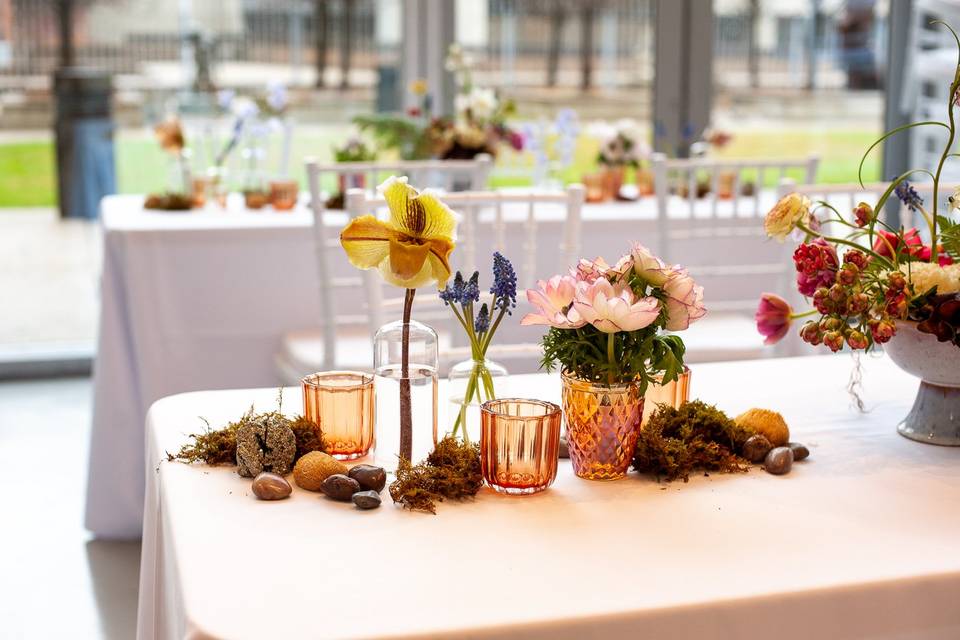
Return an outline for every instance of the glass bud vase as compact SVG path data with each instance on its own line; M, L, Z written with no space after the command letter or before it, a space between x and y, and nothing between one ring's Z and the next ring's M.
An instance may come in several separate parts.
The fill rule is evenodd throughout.
M381 327L374 336L374 361L376 408L376 463L394 472L403 458L415 464L424 459L432 450L437 441L438 387L438 340L436 332L430 327L414 320L407 324L396 320ZM408 335L407 357L404 359L404 334ZM405 434L405 415L410 421Z
M449 422L445 425L447 434L463 437L464 432L469 442L474 443L479 441L481 431L480 406L486 401L495 399L498 381L509 374L504 366L490 359L478 360L470 358L452 366L448 375L448 386L450 406Z

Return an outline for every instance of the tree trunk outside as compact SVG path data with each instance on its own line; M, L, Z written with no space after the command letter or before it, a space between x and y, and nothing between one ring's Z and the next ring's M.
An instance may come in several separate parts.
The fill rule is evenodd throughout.
M759 56L757 38L757 34L760 10L759 5L759 0L750 0L748 19L748 70L750 86L756 89L759 85Z
M551 13L550 28L551 28L548 54L547 69L547 84L550 88L556 86L559 61L562 39L563 28L566 20L566 10L564 6L558 3Z
M73 66L75 62L75 51L73 37L74 0L58 0L57 5L58 21L60 42L59 43L59 62L61 68Z
M340 89L347 89L349 86L349 74L351 63L353 12L354 8L352 0L345 0L343 4L343 24L341 30L342 35L341 44L341 78Z
M581 89L585 91L590 89L592 85L593 55L593 38L594 8L591 2L585 2L581 8Z
M323 88L325 84L324 77L327 61L328 33L328 17L327 4L326 0L315 0L314 5L315 41L315 65L317 77L314 85L318 88Z

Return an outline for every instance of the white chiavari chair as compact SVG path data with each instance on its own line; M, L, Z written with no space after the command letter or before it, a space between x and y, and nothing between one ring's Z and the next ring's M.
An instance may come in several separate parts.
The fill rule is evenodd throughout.
M685 265L698 283L704 286L708 315L682 334L687 347L687 362L698 362L766 357L776 352L764 347L753 320L760 293L786 291L791 273L790 250L784 245L766 240L762 223L763 217L776 200L777 190L763 188L768 178L775 177L781 180L795 173L808 180L814 179L818 165L818 158L721 160L702 158L672 160L655 153L652 160L658 209L656 247L664 260ZM729 198L719 197L721 178L725 173ZM698 197L697 186L706 180L710 191L703 197ZM743 195L742 188L749 177L755 187L749 195ZM790 340L777 353L786 353ZM682 196L670 191L685 191Z
M862 186L858 183L818 184L798 184L790 179L784 179L780 184L778 190L778 198L793 192L806 196L813 201L827 202L833 207L848 221L852 221L852 212L859 202L865 202L874 206L889 187L889 182L866 183ZM886 221L892 227L904 226L904 228L917 227L925 238L926 223L918 212L912 211L900 202L892 193L887 202L893 206L897 213L895 222ZM950 209L948 199L955 191L958 186L941 184L938 193L938 214L946 214ZM910 186L917 191L928 211L933 209L929 206L933 197L933 184L929 182L921 183L910 182ZM832 235L847 233L839 223L832 223L827 228Z
M522 291L534 286L538 276L564 271L578 260L581 214L585 191L582 185L571 185L563 191L551 192L525 191L472 191L445 193L442 200L458 215L457 247L452 256L452 267L468 276L475 270L481 271L481 284L488 288L492 276L489 272L490 257L477 251L479 246L502 252L511 259L517 272L519 297L515 318L526 311ZM327 284L321 284L322 327L319 331L298 332L285 337L281 369L286 379L291 381L308 372L346 366L368 370L372 363L370 340L374 331L388 320L400 318L403 300L396 289L384 284L374 271L364 271L340 278L330 276L328 260L318 260L318 276ZM441 369L469 357L471 353L453 323L453 316L433 290L421 290L414 305L413 318L437 328L441 341ZM506 362L512 371L535 371L539 357L539 331L535 328L521 328L516 321L502 324L488 356ZM358 189L349 189L345 199L345 209L350 218L371 213L385 218L389 215L383 197ZM335 255L340 263L347 263L336 239L317 238L319 253ZM549 227L553 246L541 251L543 227ZM334 357L327 359L325 353L334 353Z
M345 275L331 271L331 252L340 252L338 239L331 216L345 224L344 212L327 209L326 204L330 191L349 185L364 185L372 190L380 179L392 175L406 175L417 184L430 184L447 189L466 186L474 190L485 189L492 166L492 158L485 153L472 160L438 160L374 162L321 163L311 157L305 161L313 222L315 265L318 278L318 299L320 303L320 332L308 330L293 333L284 337L281 351L277 357L277 365L284 380L295 381L303 361L314 363L319 367L313 370L330 370L337 366L369 367L371 348L364 332L355 330L339 337L342 357L337 357L338 337L336 327L355 327L367 317L362 300L355 300L353 304L334 305L334 292L362 291L363 281L359 274Z

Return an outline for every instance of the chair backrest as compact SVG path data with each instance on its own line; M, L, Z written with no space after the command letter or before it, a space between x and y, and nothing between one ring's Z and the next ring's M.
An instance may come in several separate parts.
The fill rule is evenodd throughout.
M323 338L323 364L325 369L333 369L335 362L336 327L338 322L337 307L334 303L333 289L361 286L370 278L352 277L334 278L330 268L329 251L339 251L338 239L329 237L327 226L328 216L324 187L325 178L332 177L339 183L372 188L380 178L389 175L406 175L417 184L433 184L449 189L466 186L473 190L485 190L493 162L489 155L481 154L472 160L440 160L373 162L319 163L314 157L305 160L310 196L310 208L313 218L313 231L316 269L318 278L321 315L320 320ZM356 321L356 313L338 317L343 322ZM343 213L336 211L337 216L343 217Z
M757 296L763 291L778 291L786 288L790 268L789 253L782 244L765 242L762 218L775 201L776 189L764 189L768 177L784 178L791 174L797 174L804 179L812 179L816 174L819 161L816 156L790 159L746 159L732 160L704 158L668 159L662 154L653 154L652 161L658 220L656 235L659 255L671 262L684 264L707 291L709 309L715 313L730 312L745 315L755 313ZM707 181L708 192L699 198L698 185ZM753 190L744 196L743 187L749 181L753 183Z
M478 260L478 247L486 247L512 258L518 277L518 291L535 286L538 275L565 271L579 258L581 217L585 194L584 186L577 184L555 192L531 191L490 191L446 193L441 198L458 216L456 249L452 257L452 268L467 274L489 268L489 261L482 265ZM370 328L374 330L391 318L400 318L402 297L389 297L378 275L370 271L364 271ZM420 294L414 309L414 318L435 326L452 325L454 319L434 292ZM346 208L350 217L375 213L384 218L387 214L386 205L382 197L369 194L358 188L347 191ZM518 333L501 329L497 335L497 345L502 348ZM489 284L490 273L485 273L483 283ZM461 337L454 330L453 344Z

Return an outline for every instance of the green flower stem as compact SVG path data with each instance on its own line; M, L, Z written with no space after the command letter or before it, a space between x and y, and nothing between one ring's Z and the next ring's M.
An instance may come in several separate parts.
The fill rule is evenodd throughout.
M816 309L812 309L805 312L789 314L789 318L792 320L810 316L820 313Z
M956 133L955 119L953 110L957 96L957 92L960 87L960 69L959 67L954 79L950 86L947 109L949 126L949 135L939 162L937 168L933 183L933 209L930 221L931 239L931 263L938 264L937 219L940 179L943 167L951 152ZM951 29L960 50L960 39L952 28Z
M612 386L615 382L614 370L616 369L616 362L614 350L615 333L607 333L607 359L610 366L608 373L608 384Z
M485 355L489 347L493 337L501 322L506 313L506 309L501 309L496 319L487 331L485 338L481 345L481 354L485 359Z

